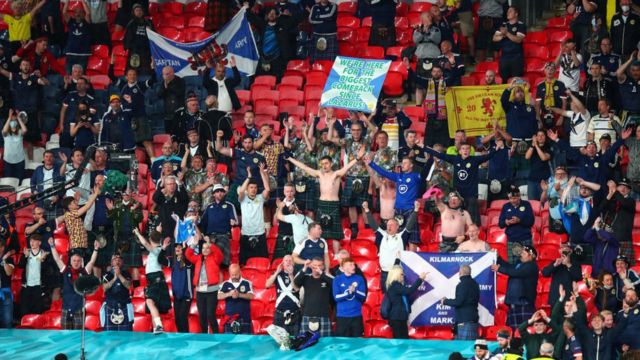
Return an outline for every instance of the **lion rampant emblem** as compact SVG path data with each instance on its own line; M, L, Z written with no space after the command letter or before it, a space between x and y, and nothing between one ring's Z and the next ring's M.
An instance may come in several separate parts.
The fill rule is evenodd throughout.
M483 115L488 115L486 116L492 117L494 114L494 109L496 102L496 101L489 98L483 98L482 101Z

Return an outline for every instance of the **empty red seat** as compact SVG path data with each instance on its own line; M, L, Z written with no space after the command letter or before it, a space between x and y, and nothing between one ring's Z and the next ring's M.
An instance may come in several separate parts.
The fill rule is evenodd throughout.
M471 76L463 76L461 79L461 84L464 86L471 86L478 85L476 78Z
M204 16L193 16L189 18L188 17L187 26L192 27L198 27L203 28L204 26L205 21Z
M169 17L162 20L162 26L169 26L175 28L179 30L183 29L185 26L185 18L181 16L182 17Z
M378 258L378 250L376 246L373 242L365 240L351 240L351 255L355 257L359 257L374 260Z
M485 328L484 335L485 340L495 341L498 331L503 330L507 330L510 334L512 330L508 327L497 325L493 325L495 326L490 326Z
M246 279L251 281L254 288L264 288L266 280L267 274L268 273L251 269L247 269L242 272L242 276Z
M409 11L413 13L420 13L425 12L430 10L432 6L432 4L427 2L412 2L409 7Z
M43 328L46 329L61 329L61 311L53 311L49 310L51 311L46 311L43 315L45 322L44 320Z
M102 90L107 89L110 83L111 83L111 79L106 75L94 75L90 77L90 82L94 88L94 89L98 90Z
M280 93L280 101L285 100L293 100L297 103L295 104L298 105L302 104L304 100L305 94L303 91L299 90L293 90L289 91L285 91Z
M269 258L255 257L247 260L247 262L244 268L247 269L253 269L263 271L267 271L270 267L270 262Z
M87 301L85 306L87 314L95 315L99 314L102 303L98 301L93 300L91 301Z
M46 319L43 315L39 314L27 314L22 317L20 324L20 328L39 329L43 328L45 324L46 320Z
M358 266L366 276L378 276L380 272L380 269L377 260L370 260L366 258L357 258L353 259L355 260Z
M367 59L383 59L384 57L384 49L383 47L375 46L368 46L361 49L360 50L360 57Z
M274 90L276 82L276 78L275 76L267 75L260 75L262 76L257 76L254 81L253 84L258 85L265 85L270 86L272 90L273 88Z
M524 43L534 43L542 45L546 45L548 41L548 36L546 32L544 31L540 31L536 32L530 32L526 34L524 41Z
M384 82L382 91L388 96L393 97L401 96L404 92L403 85L403 74L396 72L392 72L388 72Z
M525 58L536 58L541 59L545 61L549 58L549 51L547 47L539 44L534 43L524 44L524 50Z
M85 326L87 330L97 331L101 330L101 326L100 319L98 315L91 315L87 314L85 321Z
M273 103L276 103L279 99L279 92L275 90L270 90L258 89L260 90L252 91L251 94L252 102L253 102L255 106L255 100L270 100L272 104Z
M362 19L361 24L362 27L372 27L372 17L370 16Z
M547 28L558 28L565 29L569 27L570 19L569 17L565 16L559 16L561 17L556 17L550 18L547 22Z
M421 23L420 19L421 15L421 13L409 12L411 13L408 13L407 17L409 24L410 27L414 27L420 24Z
M425 117L425 112L423 108L419 106L406 106L408 107L404 107L402 111L408 116L411 117L417 117L420 121L424 121Z
M563 42L573 37L572 31L559 29L557 30L547 30L547 35L549 40L551 40L555 42Z
M486 62L481 62L476 65L475 72L480 72L484 73L488 70L491 70L495 72L499 72L499 65L497 61L484 61Z
M339 27L343 27L356 28L360 26L360 19L354 16L346 15L343 16L339 15L337 19L337 26Z
M453 340L453 334L451 330L451 328L437 327L429 327L427 333L427 338L431 339L448 340Z
M544 68L546 61L536 58L530 58L525 61L525 72L530 73L530 72L535 73L542 73L544 70Z
M145 314L143 315L135 315L134 319L133 330L133 331L138 332L148 332L150 331L152 326L151 317L150 315Z
M88 61L87 66L86 74L90 76L93 75L102 75L107 74L109 64L106 60L96 56L90 56Z
M206 13L207 5L205 2L201 2L197 1L199 2L191 2L186 4L185 7L185 11L186 13L195 14L200 16L204 16Z
M304 78L300 76L290 75L288 76L284 76L281 80L280 85L290 85L294 86L298 89L301 89L304 81Z
M367 322L367 324L371 330L371 337L378 338L392 338L393 334L390 326L389 326L387 321L375 320Z
M168 39L173 41L180 42L184 41L184 36L183 32L173 27L161 27L158 31L159 34Z
M167 2L160 4L160 9L159 9L161 13L171 13L175 15L182 16L184 11L182 3L178 2L170 1L172 2Z
M404 30L408 28L409 27L409 23L407 18L403 16L396 16L394 20L394 23L396 30Z
M309 60L290 60L287 65L285 75L293 75L304 76L309 71L310 65L308 61Z
M355 15L357 8L358 5L356 1L349 1L347 2L342 2L338 4L338 13L340 14Z

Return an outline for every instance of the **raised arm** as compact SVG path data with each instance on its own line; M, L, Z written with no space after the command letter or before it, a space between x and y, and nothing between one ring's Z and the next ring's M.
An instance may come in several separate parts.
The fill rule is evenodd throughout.
M97 259L99 250L100 248L100 244L97 240L95 241L94 242L94 249L91 256L90 260L86 265L84 270L88 273L92 273L93 268Z
M78 210L78 215L80 216L86 213L93 205L96 199L100 194L101 190L99 186L95 184L94 189L94 191L88 199L86 203Z
M48 241L51 248L51 252L54 260L59 269L59 271L61 271L65 268L65 264L64 263L60 257L56 249L53 237L50 237Z
M451 164L455 162L457 157L452 155L450 155L443 153L438 152L432 148L425 145L424 150L424 151L433 156Z
M41 0L41 1L37 3L34 7L29 13L33 20L33 18L38 11L44 6L47 0ZM68 0L67 3L69 2ZM66 7L66 4L65 5Z
M355 158L348 163L340 169L341 170L336 171L336 175L341 177L345 175L348 171L351 168L359 161L360 161L364 158L366 151L366 146L362 145L361 145L359 150Z
M291 157L285 159L290 162L304 171L310 176L315 177L319 177L320 173L321 172L317 170L309 167L303 163Z
M262 193L263 198L265 202L269 199L270 193L270 181L269 177L268 170L265 163L260 163L259 166L259 170L261 178L263 183L264 189Z
M250 176L250 171L248 167L247 170L247 171L249 175L244 181L241 185L237 190L238 202L242 202L245 196L246 191L251 177Z
M133 233L144 247L148 251L152 251L154 248L151 243L144 238L137 227L134 227L133 232Z
M362 204L363 213L365 214L365 221L374 232L378 230L379 226L368 206L368 202L364 201Z
M217 152L225 156L232 157L233 152L231 148L225 147L223 147L223 141L224 133L222 130L218 130L216 134L215 149Z
M620 66L616 72L616 76L619 83L621 83L625 81L627 77L626 75L626 71L633 61L640 57L640 53L636 50L635 50L626 62Z

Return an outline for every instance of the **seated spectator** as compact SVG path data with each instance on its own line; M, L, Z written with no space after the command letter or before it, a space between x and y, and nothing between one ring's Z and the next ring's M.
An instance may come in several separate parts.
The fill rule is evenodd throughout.
M243 278L238 264L232 264L229 268L229 279L223 283L218 292L218 300L225 300L225 305L224 332L235 334L252 334L252 328L250 304L254 297L252 282Z
M524 56L522 43L526 35L527 30L526 25L519 20L519 10L514 6L510 6L507 11L506 22L503 22L499 29L494 34L492 40L498 44L502 52L499 62L500 75L504 82L513 77L523 76L524 72Z
M136 226L133 231L135 236L149 253L145 267L145 272L147 280L147 286L145 289L145 296L146 312L151 314L153 334L159 334L164 332L162 321L160 315L165 314L171 309L171 303L168 290L163 271L163 266L168 266L168 262L165 256L165 252L168 247L170 242L168 239L162 240L162 235L156 231L152 231L148 240L141 235Z
M8 250L4 242L0 242L0 254L2 254L0 265L2 267L0 270L0 293L2 296L0 306L0 328L13 328L13 315L14 311L13 297L11 287L12 281L12 277L15 267L12 257L13 251ZM21 301L25 301L23 297Z
M203 71L203 81L202 86L207 90L208 94L216 97L218 105L217 110L228 113L241 108L241 104L235 91L235 87L239 85L241 81L240 74L236 66L235 56L231 56L230 59L229 64L233 73L233 78L227 78L225 75L226 68L222 63L212 64L211 62L207 62L205 71ZM214 77L210 75L212 68L214 71Z
M312 26L312 35L309 44L309 51L310 63L314 63L317 60L334 60L338 54L337 23L338 7L336 3L329 2L329 0L321 0L312 6L309 12L309 22Z
M409 317L410 308L406 298L415 292L425 280L427 276L426 272L421 273L414 283L410 287L405 285L405 278L402 266L396 265L390 269L385 283L387 290L386 296L388 297L389 304L387 320L392 330L393 338L400 339L409 339L407 322Z
M300 305L300 294L294 285L294 263L291 255L285 255L274 273L266 281L265 287L270 288L274 283L276 286L276 299L273 325L283 327L290 335L299 334L301 316Z
M9 116L2 129L2 133L4 144L4 150L2 155L4 164L3 169L3 177L11 177L23 180L25 171L25 153L23 143L23 137L27 132L27 128L20 117L11 109L9 112Z
M63 330L78 330L82 329L84 324L83 307L83 296L75 292L74 284L80 276L88 276L92 273L94 264L98 256L98 252L100 248L100 244L97 240L94 244L94 249L90 259L87 264L83 267L83 254L75 252L69 257L69 264L67 265L63 262L55 247L53 238L48 239L53 258L63 278L62 301L61 326Z
M68 31L68 35L66 49L65 53L66 57L66 72L70 73L73 65L81 65L83 69L87 67L88 59L91 54L91 31L90 26L91 20L88 3L80 1L81 7L73 8L73 18L69 11L69 0L64 5L62 12L63 18L67 25Z
M27 3L19 1L12 2L10 6L12 14L4 13L3 20L8 26L8 39L10 43L11 51L14 55L21 45L32 38L31 29L34 17L38 12L47 2L47 0L39 0L31 10L27 12Z
M521 249L518 263L509 263L500 257L498 257L498 263L491 266L492 270L509 276L507 287L505 302L510 307L507 317L507 326L511 327L514 331L520 324L531 316L532 313L535 317L535 299L537 295L538 271L538 266L536 262L537 252L532 246L523 245ZM530 348L537 349L537 347L528 347ZM521 337L523 333L521 330Z
M345 337L362 337L364 330L362 315L362 305L367 297L366 288L366 281L364 277L355 273L356 268L355 263L350 257L342 261L342 265L343 273L335 277L332 285L333 293L333 297L336 302L336 336Z
M102 284L105 296L103 307L105 315L101 315L101 323L105 330L110 331L131 331L134 323L134 319L130 317L133 312L133 307L130 294L131 286L131 276L128 271L123 268L123 263L119 253L114 253L111 259L111 270L105 274L102 280Z
M475 341L474 346L474 356L469 359L472 360L485 360L490 359L490 355L492 354L489 353L488 346L486 341L487 340L479 339Z
M119 150L126 152L133 152L136 146L135 144L134 133L131 126L132 124L131 110L122 108L120 97L115 94L110 96L109 101L109 109L102 117L99 125L98 144L104 142L118 144Z
M193 264L194 270L193 283L196 289L196 299L199 318L201 333L209 333L209 328L211 328L211 333L218 333L218 324L215 317L218 300L218 291L221 290L221 284L224 276L220 270L220 265L223 261L223 255L219 248L208 242L204 242L201 246L201 254L196 254L195 250L198 246L198 237L194 237L192 242L188 244L188 247L185 252L185 256L189 262ZM230 291L227 288L225 292Z
M511 333L510 329L501 328L497 331L496 335L496 339L498 347L490 351L493 356L490 360L498 360L493 357L503 356L506 354L508 349L510 345L511 337Z
M568 39L563 42L561 50L555 62L560 71L558 79L560 81L565 85L567 89L575 93L579 91L580 74L581 72L580 68L583 62L582 55L578 53L576 41L572 39Z
M333 335L330 317L330 307L333 300L332 289L333 279L325 273L325 260L321 257L316 257L311 260L305 260L303 269L297 273L294 279L294 289L299 290L304 287L303 300L303 307L301 327L301 332L310 331L318 332L321 337L329 337ZM311 273L308 273L307 269L311 269Z
M518 327L519 332L522 339L522 343L527 347L527 358L535 359L539 356L548 355L548 351L544 354L540 351L543 344L547 343L551 344L555 343L560 330L560 326L556 324L549 318L544 310L537 310L529 319L525 319ZM527 328L532 325L534 332L530 334Z
M437 59L441 54L440 50L441 34L440 28L433 23L433 17L431 13L427 12L422 12L420 19L420 23L414 29L413 36L413 40L416 45L414 56L418 59L415 72L416 80L415 78L416 92L415 94L416 104L422 105L425 97L425 92L427 88L427 81L432 75L432 69ZM410 57L408 53L405 57Z
M459 245L455 252L487 252L491 250L490 245L486 242L478 237L480 231L477 225L473 224L469 224L467 231L467 239Z
M139 3L135 3L132 8L132 18L126 26L123 41L124 49L128 51L127 62L129 68L134 68L139 75L149 75L153 73L152 68L152 63L150 47L146 29L155 30L152 21L145 18L145 11Z
M505 233L507 239L509 262L514 265L519 257L520 248L533 246L532 241L532 228L535 219L531 204L527 201L521 199L521 195L518 187L512 185L508 192L509 202L504 204L501 210L498 224L501 229L505 229Z

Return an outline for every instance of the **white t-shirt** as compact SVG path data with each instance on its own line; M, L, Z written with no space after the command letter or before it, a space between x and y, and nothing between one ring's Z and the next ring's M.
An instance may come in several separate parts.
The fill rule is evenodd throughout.
M560 63L560 70L558 80L564 83L566 88L574 92L579 91L580 75L580 66L575 66L572 59L571 55L563 54ZM578 60L582 63L582 55L578 54L577 55Z
M41 270L43 253L41 249L37 254L33 254L32 250L29 250L30 255L27 260L27 264L26 266L28 270L26 273L27 277L26 282L26 286L32 287L33 286L38 286L42 285L41 280Z
M79 204L85 204L89 197L91 192L90 181L91 175L90 173L91 169L91 165L87 164L86 170L82 175L79 182L77 187L72 188L66 191L65 196L74 196L76 191L80 192L80 197ZM76 170L72 164L66 164L65 175L65 180L70 181L75 176Z
M250 236L263 235L265 232L264 215L263 211L264 203L265 202L262 194L257 194L254 199L250 199L245 190L245 195L240 204L241 206L242 219L241 234L243 235Z
M53 174L54 168L48 169L50 170L46 169L43 165L43 190L46 190L50 188L53 184Z
M580 113L576 113L572 111L566 111L567 115L570 119L570 128L569 141L571 147L582 147L586 146L587 138L587 130L589 126L590 122L590 116L589 112L585 110L584 114Z
M377 231L382 235L382 239L380 243L379 252L379 262L381 270L386 272L390 271L394 265L398 252L404 251L404 245L402 237L404 230L391 236L384 230L378 227Z
M25 153L23 145L23 136L19 134L17 135L8 135L3 137L4 141L4 149L3 158L7 163L12 164L17 164L25 160Z
M293 233L293 238L296 245L301 243L308 238L308 225L312 223L313 219L310 218L301 214L292 214L284 216L284 221L291 224Z
M158 262L158 258L161 251L161 247L159 246L157 247L156 247L150 251L148 256L147 261L145 268L145 274L148 274L160 271L162 271L162 265Z

